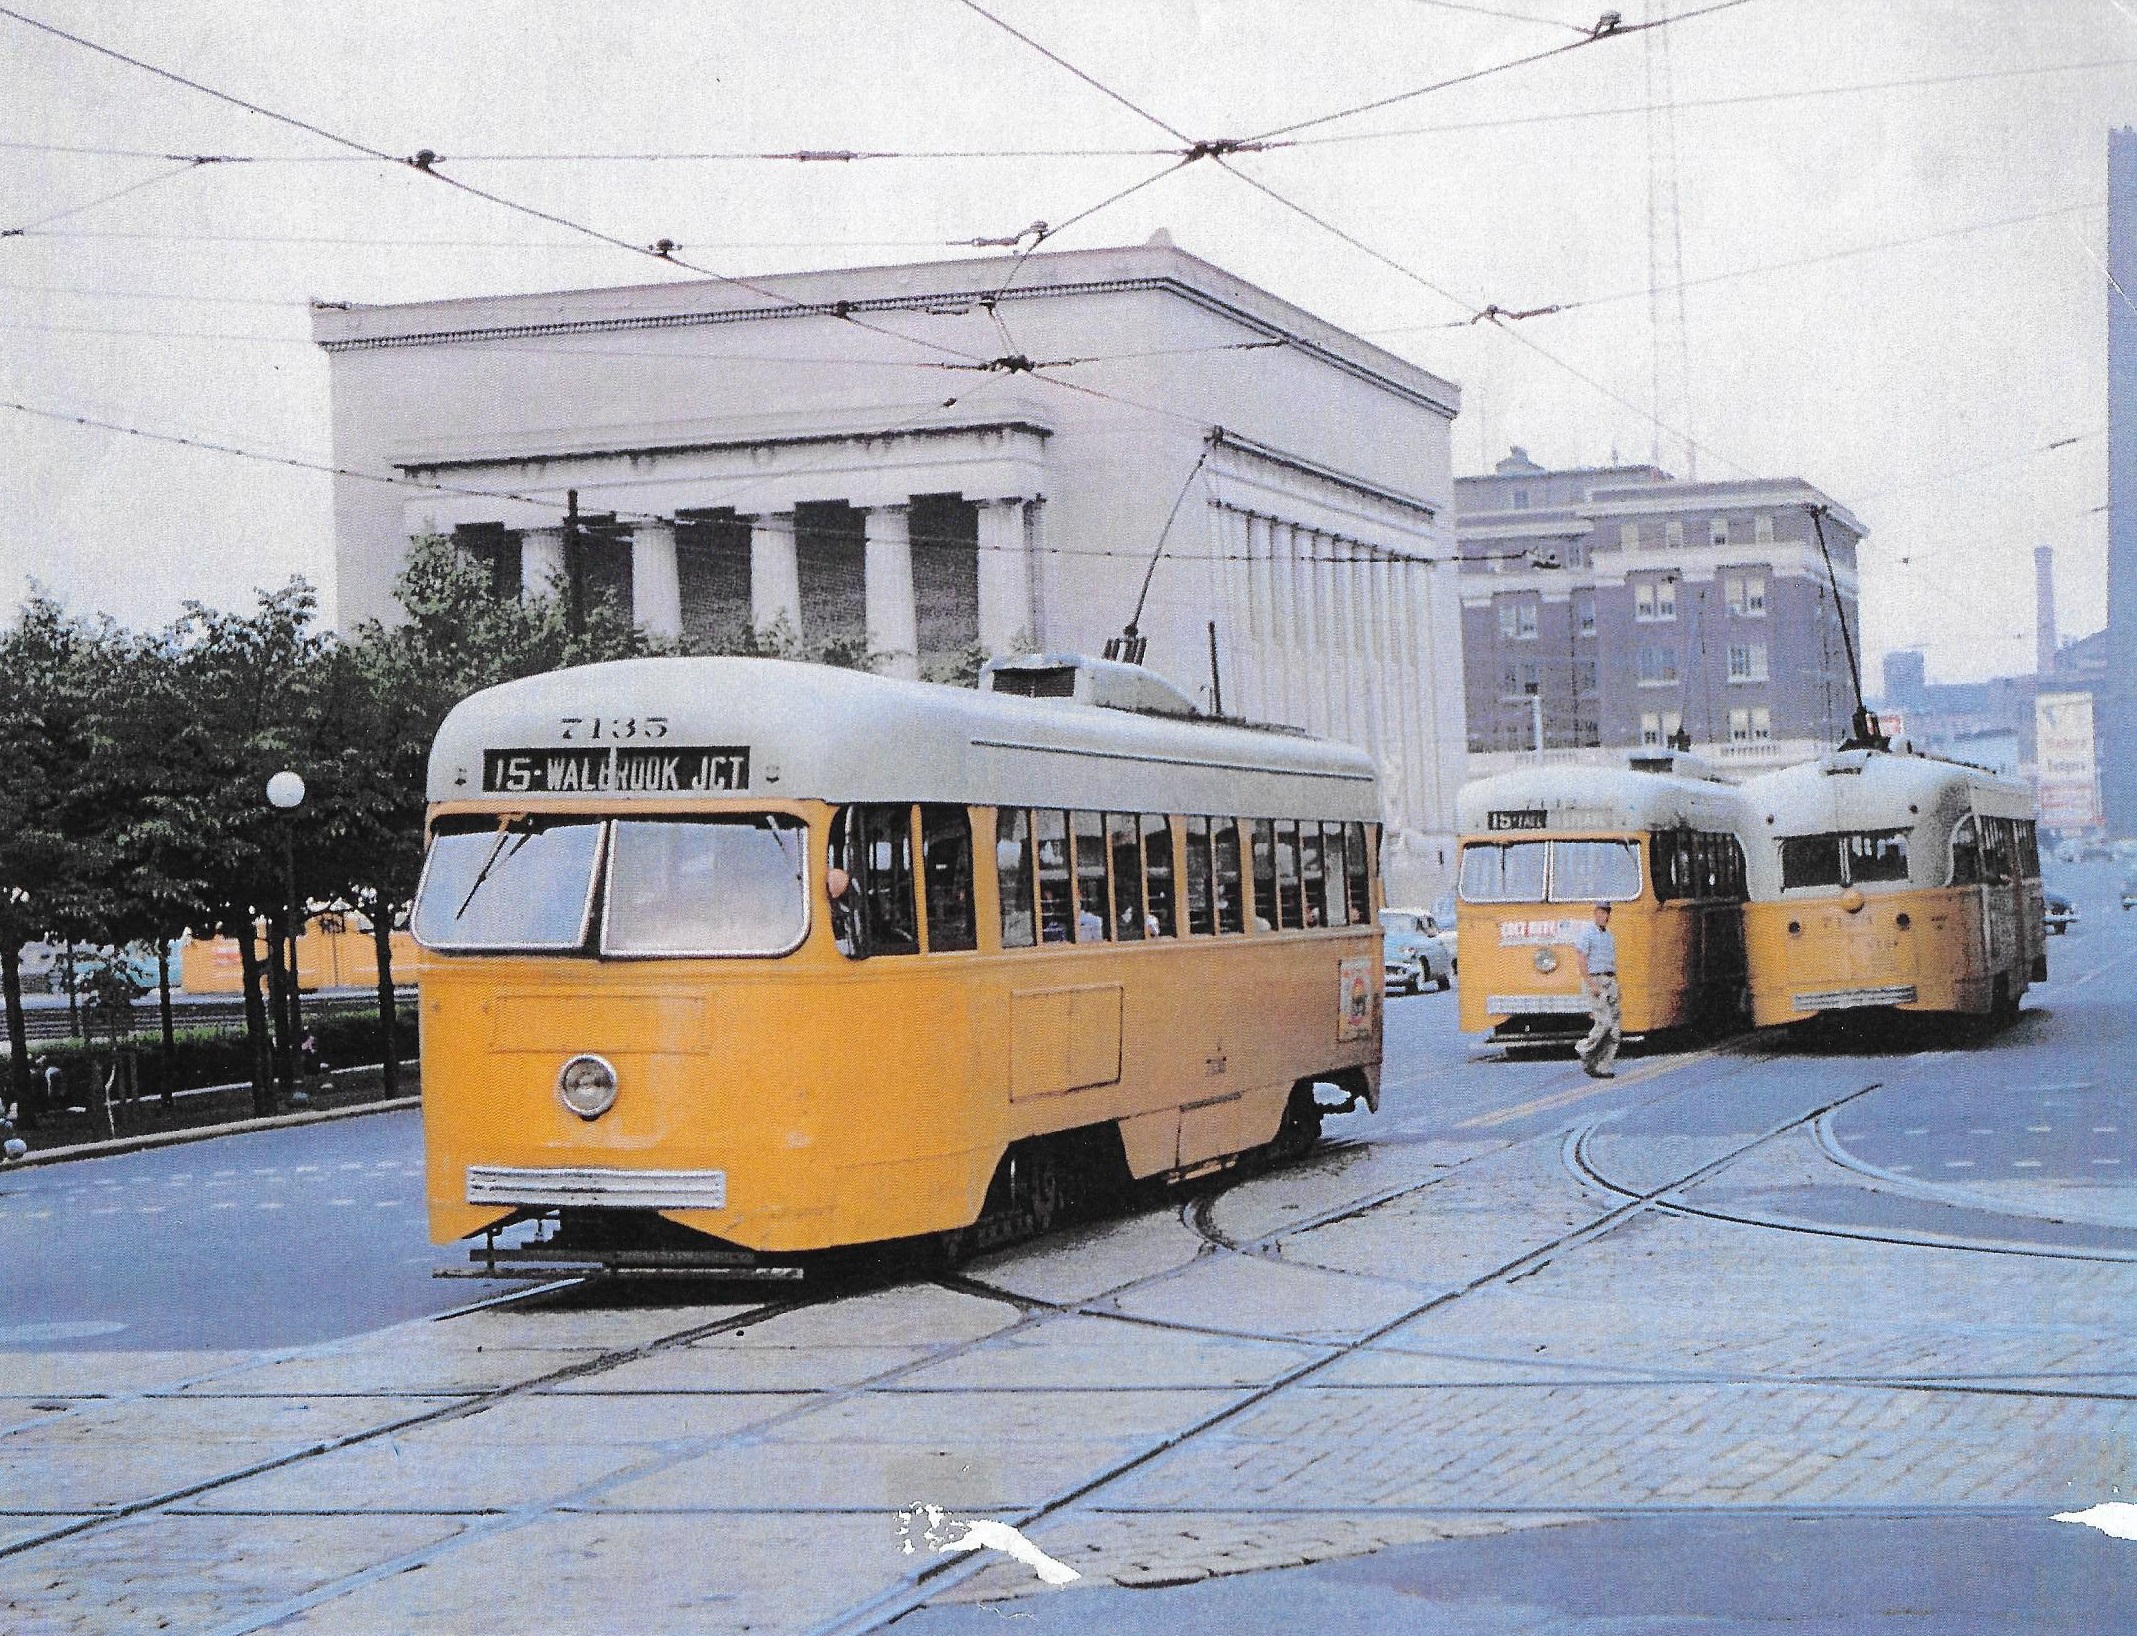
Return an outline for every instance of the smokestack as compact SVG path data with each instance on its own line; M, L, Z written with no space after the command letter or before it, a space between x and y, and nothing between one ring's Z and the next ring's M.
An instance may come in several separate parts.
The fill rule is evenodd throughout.
M2055 670L2058 645L2055 604L2054 571L2054 552L2052 546L2042 546L2035 549L2036 581L2037 675L2043 678L2051 676Z

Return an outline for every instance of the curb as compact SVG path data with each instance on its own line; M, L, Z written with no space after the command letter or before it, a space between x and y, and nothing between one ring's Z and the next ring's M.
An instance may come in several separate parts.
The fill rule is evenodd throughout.
M10 1172L35 1166L108 1156L204 1140L233 1134L304 1126L371 1114L420 1107L420 1094L338 1108L261 1117L33 1151L3 1167Z

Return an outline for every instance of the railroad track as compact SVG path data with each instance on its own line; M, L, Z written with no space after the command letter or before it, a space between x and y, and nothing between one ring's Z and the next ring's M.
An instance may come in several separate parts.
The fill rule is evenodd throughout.
M924 1280L1014 1307L1016 1319L988 1335L935 1347L915 1359L807 1397L743 1428L666 1443L645 1458L566 1492L475 1517L459 1532L218 1626L212 1636L250 1636L368 1585L414 1569L710 1453L759 1441L772 1429L868 1394L896 1387L909 1377L1072 1316L1245 1337L1252 1332L1123 1314L1114 1303L1191 1273L1199 1258L1069 1302L1046 1302L975 1278L952 1274ZM1618 1201L1575 1226L1534 1242L1465 1282L1419 1292L1392 1315L1348 1339L1311 1342L1319 1355L1234 1394L1218 1407L1075 1480L1059 1492L1002 1519L1021 1530L1072 1514L1142 1468L1320 1375L1404 1326L1608 1234L1650 1211L1675 1209L1674 1198L1767 1146L1881 1087L1874 1081L1796 1113L1655 1187L1639 1190L1598 1181ZM398 1417L28 1536L0 1547L2 1559L202 1497L264 1473L424 1426L465 1418L568 1381L586 1381L658 1353L878 1287L881 1278L825 1287L787 1299L765 1301L543 1374ZM1366 1192L1252 1239L1234 1239L1216 1225L1212 1212L1224 1193L1269 1171L1247 1168L1198 1189L1179 1206L1182 1220L1216 1255L1267 1256L1283 1240L1442 1184L1463 1167L1538 1141L1571 1141L1562 1128L1504 1144L1411 1183ZM898 1583L814 1627L809 1636L861 1636L884 1626L985 1570L984 1553L922 1560ZM501 1296L444 1315L555 1303L583 1282L575 1278ZM143 1395L160 1397L237 1375L272 1359L252 1358ZM344 1341L297 1350L285 1356L332 1354ZM1643 1105L1678 1093L1678 1086L1658 1087Z

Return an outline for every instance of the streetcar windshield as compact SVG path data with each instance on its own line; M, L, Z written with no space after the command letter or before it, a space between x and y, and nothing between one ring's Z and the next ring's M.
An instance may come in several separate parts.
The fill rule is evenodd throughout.
M1908 834L1903 830L1878 830L1785 837L1780 840L1783 889L1828 888L1861 883L1905 882L1909 879Z
M767 956L785 953L799 944L807 927L806 832L800 819L786 815L764 814L711 819L619 820L613 826L602 950L614 956Z
M1632 899L1640 894L1641 880L1638 843L1625 840L1559 840L1551 843L1550 900L1554 902L1590 902Z
M411 926L417 941L428 948L472 951L575 950L586 941L596 863L603 826L598 820L524 817L505 822L485 818L442 828L433 840Z
M1460 894L1470 902L1541 902L1544 897L1548 843L1539 840L1508 843L1478 843L1465 846L1461 855Z

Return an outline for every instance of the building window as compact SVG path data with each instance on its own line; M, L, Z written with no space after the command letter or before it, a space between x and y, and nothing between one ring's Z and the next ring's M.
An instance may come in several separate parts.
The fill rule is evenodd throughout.
M1725 575L1725 589L1728 611L1732 616L1764 618L1767 610L1766 598L1767 582L1763 572Z
M1502 638L1513 640L1534 640L1538 633L1538 605L1534 597L1513 597L1500 600L1498 605L1499 627Z
M1508 663L1501 668L1501 696L1513 700L1523 699L1540 691L1540 666L1535 660L1516 663Z
M1677 649L1657 646L1639 648L1637 655L1637 677L1640 686L1672 686L1678 681L1678 656Z
M1512 508L1518 510L1530 509L1530 495L1528 490L1524 488L1517 488L1512 491Z
M1587 568L1590 564L1589 550L1585 542L1569 542L1564 549L1564 566L1570 569Z
M1771 514L1760 514L1755 517L1754 526L1754 534L1755 542L1761 544L1773 543L1774 537L1774 520Z
M1575 661L1575 678L1578 694L1582 697L1595 697L1599 691L1599 675L1598 662L1593 659L1580 659Z
M1577 634L1584 638L1593 638L1596 634L1596 614L1595 599L1592 592L1582 592L1575 597L1574 606Z
M1636 522L1625 522L1620 525L1619 536L1620 548L1627 550L1637 550L1641 544L1640 525Z
M1710 543L1717 547L1726 547L1730 541L1729 524L1726 518L1717 517L1710 521Z
M1684 523L1680 520L1671 520L1666 523L1665 540L1668 549L1679 550L1684 549L1685 541Z
M1681 727L1681 712L1675 711L1644 712L1641 717L1641 746L1652 748L1661 747L1678 733Z
M1635 620L1642 622L1670 621L1676 619L1676 582L1672 579L1639 580L1635 586Z
M1762 643L1730 644L1728 651L1728 681L1733 684L1765 683L1768 679L1767 646Z
M1519 696L1519 678L1518 667L1512 663L1505 663L1501 669L1499 689L1501 698L1510 698Z
M1771 712L1767 706L1733 709L1729 712L1730 738L1733 744L1748 744L1771 742Z

